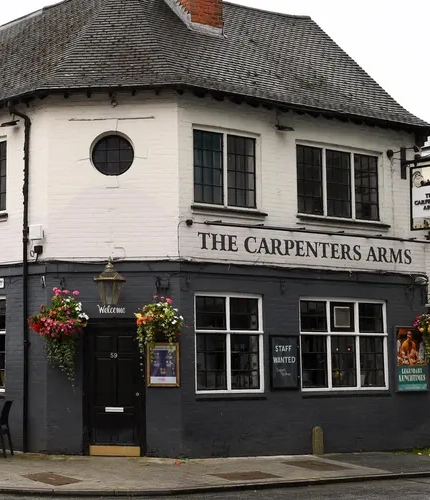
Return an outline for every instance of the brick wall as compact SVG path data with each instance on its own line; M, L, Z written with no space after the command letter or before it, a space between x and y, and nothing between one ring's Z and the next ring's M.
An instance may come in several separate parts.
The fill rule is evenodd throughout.
M174 0L187 11L191 18L191 22L216 28L222 28L223 26L222 0Z

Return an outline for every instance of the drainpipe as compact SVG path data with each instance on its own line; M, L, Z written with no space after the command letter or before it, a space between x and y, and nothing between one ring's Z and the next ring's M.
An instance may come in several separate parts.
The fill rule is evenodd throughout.
M29 355L29 333L27 320L28 314L28 238L29 192L29 177L30 141L31 119L26 115L18 111L10 104L9 109L10 114L23 118L25 127L24 132L24 160L23 183L22 191L23 195L23 215L22 238L23 281L22 293L23 313L23 406L23 453L28 452L28 403Z

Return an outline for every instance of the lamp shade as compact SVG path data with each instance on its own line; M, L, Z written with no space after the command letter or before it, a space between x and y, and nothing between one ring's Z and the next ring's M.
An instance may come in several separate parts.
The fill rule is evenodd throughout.
M99 276L94 278L100 297L103 306L113 306L117 305L120 297L123 286L126 281L126 279L117 272L114 267L110 257L106 266L103 272Z

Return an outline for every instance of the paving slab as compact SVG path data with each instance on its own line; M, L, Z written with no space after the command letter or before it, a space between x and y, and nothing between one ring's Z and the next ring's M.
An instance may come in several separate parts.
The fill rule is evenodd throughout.
M430 477L430 457L384 453L316 456L289 456L184 460L144 458L87 457L52 456L29 454L17 454L1 461L0 493L23 493L30 494L83 496L146 495L163 495L211 491L226 491L240 489L272 488L327 483L385 479L393 479L397 477Z

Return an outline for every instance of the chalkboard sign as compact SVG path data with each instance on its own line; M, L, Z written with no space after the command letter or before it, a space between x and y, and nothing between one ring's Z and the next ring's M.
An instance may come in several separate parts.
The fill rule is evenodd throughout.
M299 389L299 336L270 336L270 343L271 380L271 387L274 389Z

